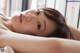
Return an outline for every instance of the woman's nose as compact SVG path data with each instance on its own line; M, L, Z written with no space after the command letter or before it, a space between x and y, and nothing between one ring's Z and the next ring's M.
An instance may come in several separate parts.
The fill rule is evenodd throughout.
M32 20L31 14L29 12L26 16L26 21L29 22Z

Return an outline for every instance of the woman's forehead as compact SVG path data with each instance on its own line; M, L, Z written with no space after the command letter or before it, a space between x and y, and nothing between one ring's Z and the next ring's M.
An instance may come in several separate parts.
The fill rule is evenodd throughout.
M29 9L26 11L43 11L43 9Z

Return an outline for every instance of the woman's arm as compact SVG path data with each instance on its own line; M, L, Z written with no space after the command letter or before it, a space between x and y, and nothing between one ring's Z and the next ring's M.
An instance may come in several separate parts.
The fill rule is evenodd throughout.
M61 51L64 53L80 53L80 41L67 39L55 39L59 42L60 42L61 47Z
M4 31L4 34L1 34L1 40L2 40L0 44L0 47L3 47L8 45L12 47L13 49L19 53L53 53L53 47L58 47L57 43L58 44L59 43L51 38L47 38L34 36L27 35L15 33L8 31ZM54 41L54 45L53 43Z
M0 47L3 47L7 45L11 46L13 49L19 53L80 53L80 41L66 39L56 38L49 38L39 37L27 35L14 33L13 32L5 31L4 30L4 34L1 34L0 40L3 40L1 41L0 42Z

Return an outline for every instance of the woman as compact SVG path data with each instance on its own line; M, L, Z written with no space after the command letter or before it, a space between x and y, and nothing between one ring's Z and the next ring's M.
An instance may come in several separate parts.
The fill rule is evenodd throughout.
M71 34L70 30L66 24L65 19L61 14L61 13L54 9L50 8L45 8L36 10L31 10L25 11L23 12L18 15L13 16L12 19L9 20L8 18L8 20L4 19L6 20L2 19L3 20L3 24L9 29L14 32L22 33L25 34L29 34L39 36L53 37L66 38L72 38L72 34Z
M63 16L61 15L61 13L54 9L51 8L44 8L40 10L29 10L29 11L25 11L19 14L20 14L12 17L12 19L10 20L9 19L4 19L4 18L1 19L3 20L2 22L3 22L4 25L5 25L6 27L9 28L10 30L13 31L13 32L8 31L7 33L4 30L1 30L2 31L2 37L4 37L5 36L5 39L7 39L8 38L9 40L8 41L5 41L6 42L1 44L1 46L9 45L12 46L16 51L21 52L25 51L25 53L27 52L25 49L24 50L23 49L22 50L20 49L22 46L19 48L20 45L24 45L26 46L29 47L27 50L29 50L29 48L30 48L30 51L27 51L30 52L31 51L32 53L31 48L33 48L33 46L32 47L30 47L31 46L30 44L28 46L24 44L23 41L22 41L22 44L17 44L21 42L15 43L14 45L10 43L12 43L12 41L9 41L12 38L12 40L14 40L13 42L17 42L17 40L15 41L15 38L12 38L12 37L16 37L17 35L22 35L22 34L17 34L12 32L24 33L23 34L31 34L31 35L36 35L36 36L45 36L45 37L73 38L72 35L77 37L79 35L80 35L80 32L72 28L71 28L70 27L68 28L68 26L66 24ZM25 38L21 40L24 40L25 39L26 40L26 44L29 43L27 42L28 38L30 38L30 37L34 37L34 38L32 39L33 40L33 39L37 39L37 38L35 38L34 36L31 36L29 37L28 35L26 36L25 35L21 36L18 37L17 39L19 39L20 42L20 37L26 37L27 38L27 40ZM42 43L43 46L45 43L48 44L48 42L46 42L46 41L48 38L42 38L42 37L40 37L41 39L40 40L41 42L40 43ZM49 46L47 45L45 46L44 48L46 48L46 46L49 47L50 46L51 47L54 41L50 41L50 40L55 40L50 38L50 40L49 40L50 43L49 43ZM37 49L38 46L39 46L40 44L38 45L37 47L36 44L38 44L38 43L35 43L35 41L33 41L33 44L35 44L34 46L36 47L36 49ZM76 35L74 32L77 32L77 36ZM11 32L13 35L10 35ZM10 35L10 39L9 39L9 37L8 37ZM38 50L38 51L42 51L42 50ZM26 47L23 47L23 48L26 48ZM44 47L41 47L40 49ZM37 50L34 50L34 51L37 51ZM3 33L5 33L4 35ZM44 42L43 44L42 42ZM44 51L48 49L46 49ZM77 39L79 39L77 38ZM41 40L41 39L43 39ZM69 42L71 42L69 41ZM74 41L74 42L76 42ZM71 31L71 32L70 32ZM72 33L72 34L71 34ZM74 34L73 34L74 33ZM5 35L6 35L6 36ZM7 35L8 35L8 36ZM13 35L14 35L14 36ZM6 37L7 37L7 38ZM27 37L28 37L28 38ZM43 40L43 41L42 41ZM44 40L45 40L45 41ZM9 42L8 42L9 41ZM38 41L39 42L39 41ZM30 42L31 43L31 42ZM51 43L52 42L52 43ZM16 47L15 47L16 46Z

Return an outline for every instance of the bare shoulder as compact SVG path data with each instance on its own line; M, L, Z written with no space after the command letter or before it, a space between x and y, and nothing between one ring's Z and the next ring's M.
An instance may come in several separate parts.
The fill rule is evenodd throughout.
M69 27L69 28L72 33L75 40L80 40L80 30L76 28L74 28L70 26Z

